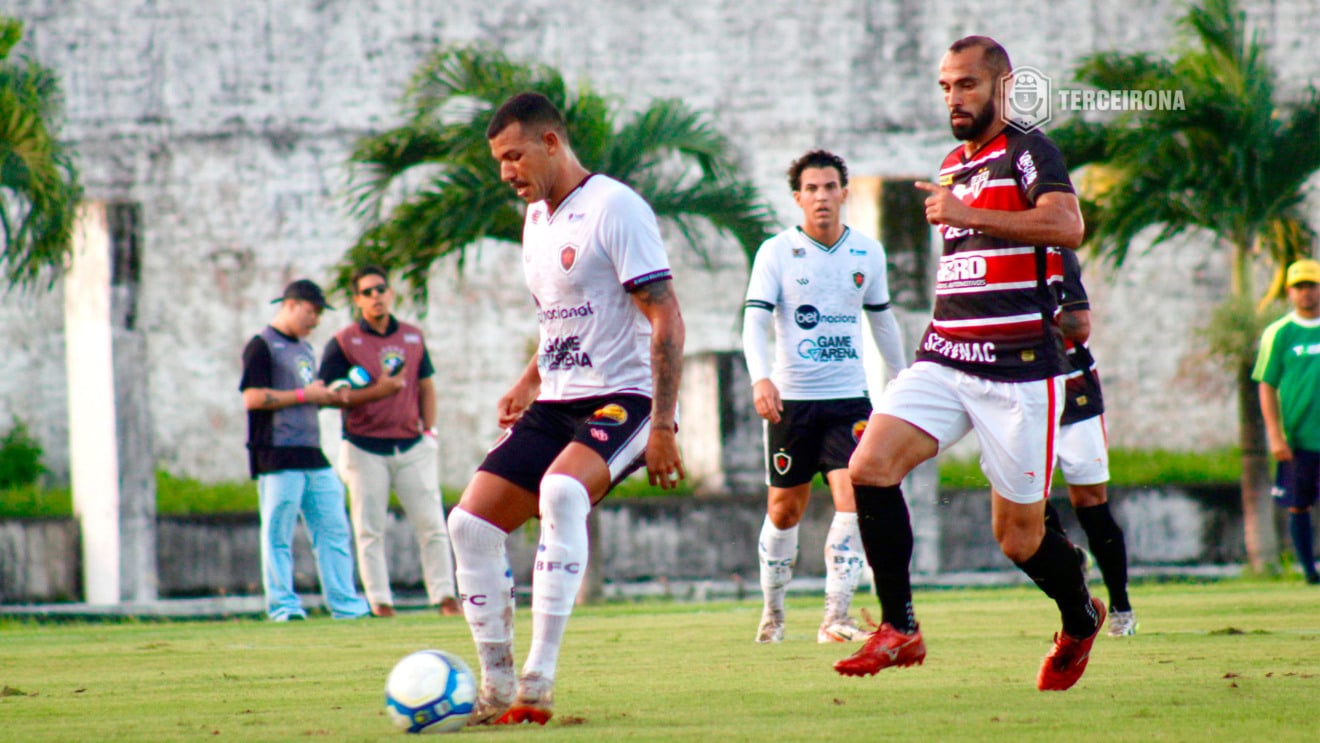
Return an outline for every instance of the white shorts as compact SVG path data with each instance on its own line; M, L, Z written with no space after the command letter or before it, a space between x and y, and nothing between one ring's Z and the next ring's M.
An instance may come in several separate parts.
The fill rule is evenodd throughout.
M1003 382L980 377L931 362L918 362L902 372L885 389L876 412L900 418L935 438L942 452L974 429L981 447L980 467L997 493L1011 501L1024 504L1039 502L1048 494L1053 467L1055 439L1064 401L1064 376L1024 382Z
M1104 483L1109 480L1107 437L1103 416L1099 415L1070 424L1060 426L1056 447L1059 469L1067 483L1071 485L1090 485Z

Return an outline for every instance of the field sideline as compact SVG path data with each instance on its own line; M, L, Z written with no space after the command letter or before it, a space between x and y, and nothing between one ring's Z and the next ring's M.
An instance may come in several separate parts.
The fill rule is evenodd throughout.
M760 601L616 604L580 609L570 625L561 664L556 717L547 728L481 729L460 733L483 740L696 740L791 741L818 740L1199 741L1315 741L1320 729L1320 591L1294 580L1239 580L1208 583L1135 584L1132 593L1142 627L1136 638L1098 638L1087 673L1072 691L1036 692L1034 678L1058 621L1053 605L1034 589L1008 588L919 591L915 599L930 653L924 666L889 670L867 679L840 678L829 665L850 650L814 642L820 600L809 597L790 599L787 642L769 647L752 643ZM250 620L45 624L0 619L0 741L287 740L366 741L400 740L383 713L381 686L395 660L421 647L441 647L474 661L471 641L463 622L414 611L390 620L338 622L322 617L289 625ZM525 652L531 618L519 610L519 660Z

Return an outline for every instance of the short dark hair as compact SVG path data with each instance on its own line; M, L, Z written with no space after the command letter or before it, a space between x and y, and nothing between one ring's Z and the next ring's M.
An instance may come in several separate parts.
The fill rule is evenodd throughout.
M566 135L566 122L559 108L548 98L540 93L524 92L511 97L494 113L486 131L487 140L497 136L510 125L516 122L530 129L552 129L562 136Z
M992 38L987 36L971 35L962 38L954 42L947 50L951 53L959 53L971 49L981 49L983 53L983 60L996 79L1008 74L1012 71L1012 65L1007 52L1004 47Z
M388 274L382 267L373 264L369 264L358 268L352 275L350 281L351 288L355 294L358 289L358 282L363 278L373 275L377 276L388 282Z
M801 175L806 168L835 168L840 176L840 187L846 187L848 183L848 172L846 164L842 158L828 151L821 149L816 149L806 153L792 163L787 172L789 182L792 192L798 192L801 187Z

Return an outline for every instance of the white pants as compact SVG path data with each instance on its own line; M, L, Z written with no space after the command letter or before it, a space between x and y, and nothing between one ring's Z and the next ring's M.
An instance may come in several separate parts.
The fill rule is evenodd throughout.
M452 552L440 495L438 469L438 445L433 437L423 435L422 440L406 451L389 455L374 454L358 447L346 440L342 442L339 460L339 471L349 490L350 511L357 547L358 564L367 600L373 605L391 605L393 601L386 557L385 532L390 492L394 491L416 536L429 603L437 604L444 598L456 595Z
M1109 478L1107 439L1103 416L1099 415L1060 427L1056 448L1060 471L1068 485L1093 485L1107 482Z

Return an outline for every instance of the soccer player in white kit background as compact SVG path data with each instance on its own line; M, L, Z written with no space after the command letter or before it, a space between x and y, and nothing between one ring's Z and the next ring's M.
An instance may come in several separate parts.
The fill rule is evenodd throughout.
M482 462L449 519L461 605L477 646L481 672L478 707L468 724L546 723L553 714L553 690L560 644L588 563L588 512L620 480L645 463L651 484L670 489L685 477L676 440L676 412L685 330L656 219L650 206L625 184L584 169L571 147L562 113L543 95L525 92L508 100L495 112L485 134L502 176L527 203L522 252L525 277L535 303L540 330L539 349L515 384L497 403L500 427L507 429ZM506 546L508 533L539 514L541 525L532 596L533 634L526 662L516 676L513 664L513 582Z
M813 149L791 163L787 173L793 197L802 212L802 223L767 240L756 253L746 295L743 342L757 413L764 419L768 494L767 514L757 543L764 608L755 641L770 644L784 640L784 599L798 555L798 526L808 503L812 481L819 472L829 485L836 511L825 539L826 591L824 615L816 636L819 643L864 639L866 634L849 615L850 605L865 566L848 463L871 413L863 363L862 316L892 377L907 366L899 326L890 308L884 247L844 225L842 212L847 196L848 172L844 160L831 152ZM773 363L769 355L768 336L772 323L776 339Z

